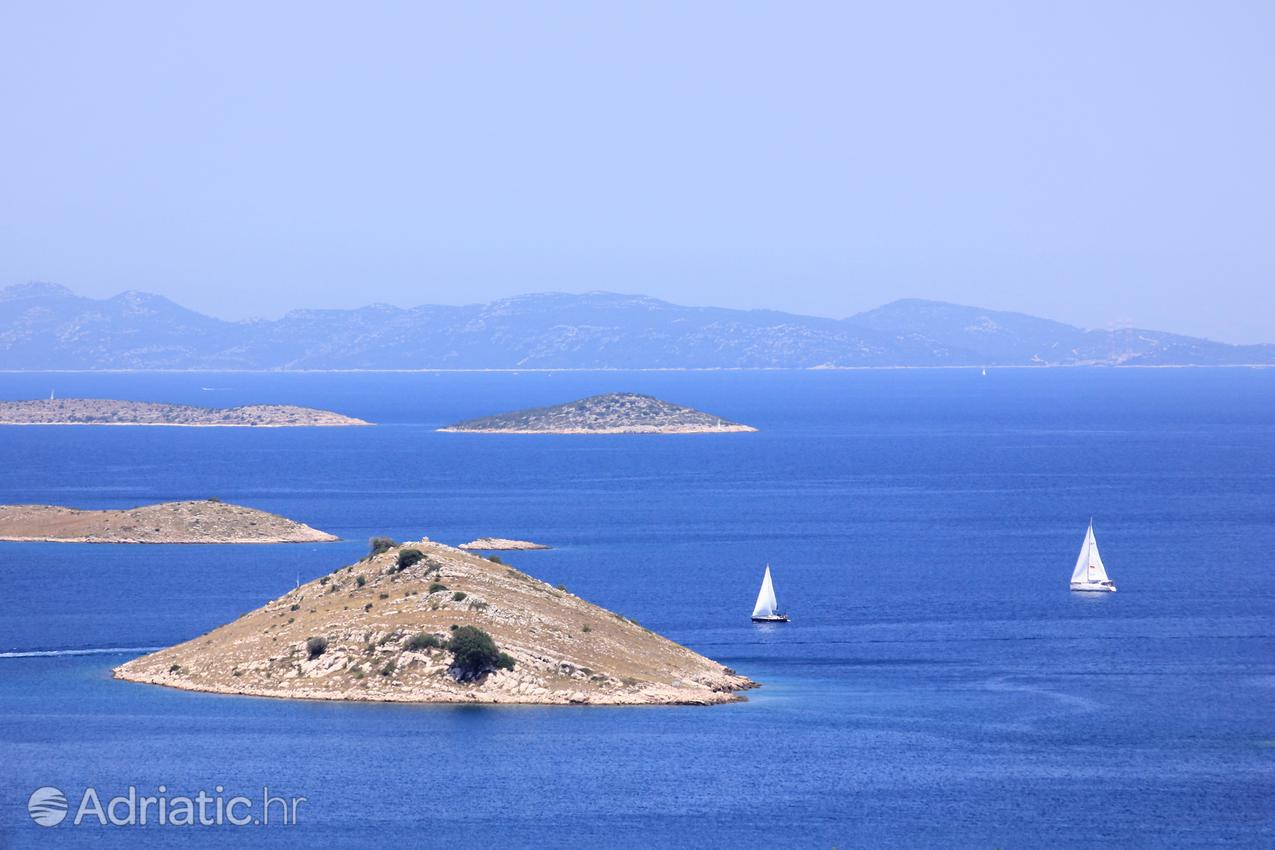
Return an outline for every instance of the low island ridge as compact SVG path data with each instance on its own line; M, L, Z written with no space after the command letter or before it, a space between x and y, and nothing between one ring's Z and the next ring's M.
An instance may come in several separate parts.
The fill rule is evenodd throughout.
M546 550L551 548L550 546L529 541L492 537L483 537L460 545L456 548L469 551L517 551Z
M649 704L711 704L740 700L739 691L756 686L752 681L623 617L501 563L426 540L404 544L377 538L370 557L300 586L232 622L182 644L137 658L115 669L116 678L195 691L268 697L361 701L626 705Z
M105 399L71 398L51 399L0 401L0 425L83 425L225 427L322 427L371 425L367 421L325 410L289 405L262 404L223 408L208 408L190 405Z
M726 420L714 415L645 395L633 393L611 393L597 395L555 406L541 407L467 420L439 429L444 432L527 434L675 434L753 432L755 428Z
M160 503L123 510L86 510L50 505L0 505L0 541L20 542L179 544L331 542L340 538L287 518L245 506L224 503L214 499Z

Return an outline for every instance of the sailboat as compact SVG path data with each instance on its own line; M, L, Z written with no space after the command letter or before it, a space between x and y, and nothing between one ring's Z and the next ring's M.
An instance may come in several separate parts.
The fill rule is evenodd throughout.
M767 563L761 586L751 618L753 622L788 622L788 615L777 612L777 602L773 586L769 565Z
M1075 591L1098 592L1116 592L1115 583L1109 579L1100 555L1091 520L1070 581L1070 590Z

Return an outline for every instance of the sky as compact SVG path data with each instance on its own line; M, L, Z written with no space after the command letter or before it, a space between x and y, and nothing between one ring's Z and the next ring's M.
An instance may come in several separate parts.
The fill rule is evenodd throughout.
M1239 342L1275 342L1275 2L914 2L354 3L40 3L0 4L0 284L50 280L96 298L138 288L224 318L275 317L292 308L471 303L529 292L604 290L646 294L680 303L784 310L839 318L902 297L930 298L1036 314L1092 328L1134 325Z

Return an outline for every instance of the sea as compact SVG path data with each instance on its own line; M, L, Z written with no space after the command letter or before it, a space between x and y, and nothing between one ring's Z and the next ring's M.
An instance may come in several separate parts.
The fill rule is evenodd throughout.
M102 397L226 406L262 402L319 406L377 422L376 428L265 428L0 427L0 502L111 508L210 496L278 513L341 536L330 544L180 546L0 543L0 847L42 847L847 848L1268 847L1275 845L1275 369L1041 369L840 371L349 373L0 373L0 398ZM459 543L486 535L536 540L554 548L506 555L520 569L633 619L762 683L739 703L707 707L495 707L309 702L189 693L111 679L111 668L148 650L191 639L365 553L370 535ZM613 391L644 392L758 427L751 434L560 436L437 433L451 421ZM189 825L137 821L128 796L246 798L254 822ZM1091 518L1116 594L1070 593L1068 579ZM754 625L749 616L767 563L788 625Z

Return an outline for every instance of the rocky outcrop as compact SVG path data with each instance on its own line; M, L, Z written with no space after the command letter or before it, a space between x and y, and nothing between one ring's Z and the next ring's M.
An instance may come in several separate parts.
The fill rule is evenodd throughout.
M750 680L625 618L509 567L447 546L424 540L391 548L304 585L207 634L126 663L115 670L116 678L198 691L286 698L375 701L569 704L713 704L739 699L738 692L756 685ZM471 675L459 673L450 638L465 625L485 632L507 659Z

